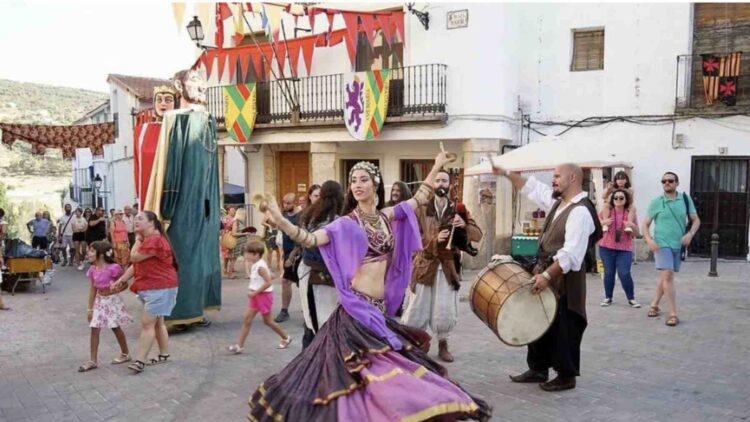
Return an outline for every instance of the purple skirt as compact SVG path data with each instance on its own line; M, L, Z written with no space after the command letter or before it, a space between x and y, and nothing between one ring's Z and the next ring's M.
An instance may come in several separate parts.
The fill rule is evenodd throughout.
M473 397L448 378L446 369L431 359L420 347L428 349L430 338L425 332L402 325L392 319L386 318L388 327L399 336L405 347L395 352L388 344L350 316L339 306L316 335L310 346L297 356L279 373L268 378L250 397L249 421L382 421L421 420L450 421L473 419L485 421L491 418L491 408L483 401Z

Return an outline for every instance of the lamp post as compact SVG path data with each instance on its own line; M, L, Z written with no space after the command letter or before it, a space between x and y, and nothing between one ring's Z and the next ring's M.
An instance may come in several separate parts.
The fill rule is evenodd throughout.
M201 22L200 21L197 16L194 16L192 21L186 27L191 40L196 43L197 47L204 49L207 48L201 44L204 38L204 34Z
M102 182L103 182L98 172L93 180L94 194L94 206L99 208L98 192L101 188Z

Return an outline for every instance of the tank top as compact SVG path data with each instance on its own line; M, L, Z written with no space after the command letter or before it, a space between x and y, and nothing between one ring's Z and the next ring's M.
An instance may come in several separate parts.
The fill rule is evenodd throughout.
M248 289L255 291L262 287L265 282L264 278L259 274L259 270L264 267L270 274L270 272L266 263L263 259L261 259L255 263L251 266L250 275L250 281L248 285ZM262 292L273 292L273 285L271 284L267 289Z

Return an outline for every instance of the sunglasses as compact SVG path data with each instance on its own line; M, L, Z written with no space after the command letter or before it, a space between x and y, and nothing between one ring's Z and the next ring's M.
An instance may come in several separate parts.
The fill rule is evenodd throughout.
M668 184L675 183L675 179L662 179L661 182L663 184Z
M624 200L625 200L625 197L621 196L615 196L613 199L617 201Z

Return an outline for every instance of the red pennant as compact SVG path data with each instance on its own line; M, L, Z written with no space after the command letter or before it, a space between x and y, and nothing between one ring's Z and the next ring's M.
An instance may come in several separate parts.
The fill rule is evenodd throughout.
M229 77L229 83L231 84L234 79L236 72L238 53L236 52L232 52L228 54Z
M404 20L404 12L394 12L391 14L392 20L395 24L395 26L399 34L401 42L405 43Z
M292 40L288 44L288 49L290 65L292 75L296 77L298 73L298 61L301 45L300 41Z
M261 66L262 55L258 52L253 52L250 57L252 61L256 77L261 80L265 80L263 72Z
M343 41L346 36L346 29L336 31L331 34L330 35L328 41L328 47L337 45Z
M204 54L204 62L206 69L207 80L210 76L212 72L213 64L215 56L215 50L206 50Z
M221 81L223 74L224 68L226 63L227 53L223 51L219 51L217 54L218 60L218 80Z
M328 33L330 34L333 30L334 17L337 12L326 9L325 13L328 21Z
M371 50L374 48L375 24L375 16L371 14L360 14L359 16L362 22L362 26L368 39Z
M228 18L233 16L233 14L230 7L229 7L227 3L218 3L217 6L217 10L220 17L222 21Z
M248 59L249 59L245 53L239 53L237 58L239 66L239 70L240 74L237 77L237 83L244 83L247 78L247 69Z
M307 10L307 11L311 32L313 32L314 34L315 20L316 20L315 15L321 12L316 9L317 8L311 7Z
M343 12L341 13L346 25L347 35L348 40L347 44L347 48L353 65L354 63L354 58L356 54L358 37L358 15L355 13ZM350 47L350 42L353 47L353 54L352 51L352 47Z
M313 39L306 39L301 42L302 46L301 47L308 77L311 73L312 58L314 52L316 39L312 38Z
M356 44L356 39L354 40L347 36L344 37L344 38L347 49L351 63L352 66L355 66L356 54L357 49Z
M277 42L275 51L276 53L276 58L278 66L279 71L283 74L284 72L284 68L286 56L286 47L284 43L282 42L283 43L278 43Z
M386 43L390 45L393 41L393 37L392 24L390 17L387 15L378 15L377 19L380 25L380 27L383 32L383 37Z
M215 9L215 24L216 26L215 41L217 48L221 49L223 47L224 39L224 33L223 20L221 17L221 9L220 4L216 4Z
M252 3L248 2L245 3L246 9L247 11L252 13L253 11Z

